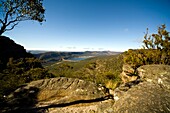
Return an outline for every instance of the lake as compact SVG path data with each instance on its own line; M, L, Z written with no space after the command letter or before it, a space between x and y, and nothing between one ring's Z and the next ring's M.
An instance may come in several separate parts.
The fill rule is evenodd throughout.
M85 60L85 59L93 57L94 56L84 56L80 57L74 57L66 60L77 61Z

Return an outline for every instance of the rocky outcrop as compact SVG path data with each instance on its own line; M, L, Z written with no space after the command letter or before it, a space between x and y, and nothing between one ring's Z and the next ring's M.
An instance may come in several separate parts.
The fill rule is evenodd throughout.
M138 79L138 75L136 74L136 70L131 67L130 65L126 64L124 64L122 70L123 70L120 76L121 76L121 78L124 84L130 82L134 81Z
M23 86L16 90L15 92L8 96L9 101L8 102L8 106L13 106L12 110L17 112L21 112L25 111L30 112L40 112L47 111L51 113L82 113L80 112L87 113L99 113L108 112L112 113L113 112L113 108L112 108L114 100L106 98L107 95L101 90L99 90L97 85L91 82L73 78L59 77L58 78L46 79L31 82L25 86Z
M115 93L114 98L117 98L113 106L114 110L115 113L125 113L123 112L130 113L152 113L150 112L159 113L169 113L170 111L170 66L164 65L145 65L147 66L142 66L137 69L138 73L138 77L139 75L141 82L138 84L132 86L134 87L127 88L127 90L126 91L122 90L121 89L120 87L115 90ZM124 84L124 89L126 89L125 86Z
M148 65L144 66L141 66L141 67L137 69L138 73L138 74L143 82L144 81L145 81L153 83L160 85L160 87L164 87L162 88L170 90L170 66L164 65Z
M154 113L170 113L170 66L164 65L146 65L138 68L136 71L138 74L138 79L124 83L114 90L113 95L113 99L111 94L109 90L105 86L99 85L99 86L94 83L74 78L58 77L59 78L46 79L34 81L26 85L19 88L13 93L6 98L8 100L5 107L3 107L3 112L5 111L23 113L21 112L32 113L36 112L47 113L45 112L54 113ZM134 71L129 71L129 73L132 72L134 73Z
M122 74L121 72L120 76L123 82L123 84L122 84L114 90L114 94L113 94L114 96L113 97L115 101L119 100L124 94L126 92L131 88L136 85L140 82L141 82L140 77L137 73L135 69L133 69L130 65L126 64L124 64L122 68Z

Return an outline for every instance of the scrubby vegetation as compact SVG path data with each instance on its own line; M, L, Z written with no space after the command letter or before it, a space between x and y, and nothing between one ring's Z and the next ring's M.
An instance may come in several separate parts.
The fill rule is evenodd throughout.
M4 94L5 95L7 95L21 85L31 81L41 79L53 77L51 73L50 75L47 70L44 68L42 66L39 60L35 58L31 54L27 53L25 49L20 45L16 44L13 40L9 39L8 37L0 36L0 54L1 52L0 59L0 102L2 102Z
M113 89L120 84L121 80L119 76L120 72L121 74L123 62L122 55L119 54L119 55L106 56L102 56L93 58L91 58L77 62L69 62L65 61L58 63L52 65L47 67L52 74L59 77L59 76L78 78L92 81L98 84L100 83L105 85L109 88L113 88Z
M125 51L124 59L124 63L130 64L132 67L136 69L138 67L142 65L153 64L163 64L170 65L170 38L169 33L166 29L166 27L167 26L163 25L162 26L158 28L158 33L156 34L148 35L148 28L144 37L143 44L144 42L143 49L133 50L128 50L126 53Z
M1 98L5 95L9 94L11 91L15 90L18 86L23 85L23 84L31 81L40 79L49 78L53 77L51 73L50 75L47 70L42 67L41 64L38 59L32 58L24 58L16 60L14 60L11 58L10 58L6 68L7 69L1 70L0 75L0 98Z

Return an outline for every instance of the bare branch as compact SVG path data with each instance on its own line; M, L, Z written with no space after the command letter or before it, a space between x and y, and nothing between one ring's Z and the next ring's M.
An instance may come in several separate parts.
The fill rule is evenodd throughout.
M6 24L8 20L8 17L10 12L8 11L5 15L4 21L6 21L4 23Z
M15 26L18 25L19 22L18 22L14 24L13 25L10 29L5 29L5 31L9 31L13 29L14 29Z
M4 23L0 18L0 23L4 24L2 23Z
M15 19L10 21L5 25L8 26L13 23L21 21L29 20L31 19L23 19L25 17L22 15L19 16ZM23 18L21 19L19 18Z
M8 26L12 23L14 23L18 21L18 19L16 19L11 21L7 24L5 25Z

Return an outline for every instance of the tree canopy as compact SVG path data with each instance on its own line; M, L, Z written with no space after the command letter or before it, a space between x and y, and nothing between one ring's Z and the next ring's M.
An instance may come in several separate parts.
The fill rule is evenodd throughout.
M165 25L161 25L161 27L158 27L158 32L157 34L153 34L148 36L148 30L147 28L147 33L145 34L144 39L143 41L144 45L143 47L149 49L157 49L169 51L170 49L170 37L169 35L170 31L169 33L166 29L166 26Z
M40 22L40 23L44 21L45 19L44 12L45 14L45 9L43 7L43 0L0 0L0 36L5 32L13 29L19 22L29 20L34 20Z

